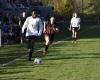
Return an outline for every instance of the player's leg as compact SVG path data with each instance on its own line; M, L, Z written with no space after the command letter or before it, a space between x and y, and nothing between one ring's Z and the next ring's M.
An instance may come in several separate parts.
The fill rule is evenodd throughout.
M75 33L74 40L76 44L77 35L77 31L75 31Z
M74 42L75 36L75 28L72 28L72 42Z
M72 40L74 37L74 28L72 28Z
M50 39L49 35L44 35L45 41L45 48L44 53L46 56L48 48L50 43Z
M51 36L50 34L50 44L52 44L54 40L54 35L56 34L52 34Z
M75 41L76 43L78 31L78 26L75 30L75 36L74 34Z
M34 43L34 38L33 40L31 36L27 38L27 45L29 57L29 61L31 61L33 51Z

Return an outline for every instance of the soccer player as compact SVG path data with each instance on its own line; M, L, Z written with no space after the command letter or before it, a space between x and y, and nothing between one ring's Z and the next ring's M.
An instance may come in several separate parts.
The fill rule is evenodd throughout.
M45 44L44 55L47 55L48 51L49 45L53 42L55 33L58 29L57 27L56 29L55 19L56 18L52 17L47 16L47 19L44 23L44 32L43 30L44 34Z
M26 18L26 22L25 20L23 27L22 28L22 34L24 34L24 30L26 29L26 35L27 45L29 57L29 61L31 61L33 50L35 40L39 35L40 37L43 31L43 24L40 18L37 17L37 12L38 11L34 10L33 9L32 16Z
M72 39L73 41L71 42L76 43L77 36L78 32L80 29L80 21L81 21L79 17L78 18L77 13L73 13L73 15L71 19L70 26L69 30L72 32Z

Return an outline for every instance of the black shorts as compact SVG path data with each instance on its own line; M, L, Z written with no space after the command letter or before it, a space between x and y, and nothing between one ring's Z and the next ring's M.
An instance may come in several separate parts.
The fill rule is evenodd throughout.
M72 30L78 31L79 29L79 27L72 27Z
M28 36L26 37L28 40L32 40L32 39L36 40L37 38L37 36Z
M33 50L34 44L35 40L36 42L37 36L27 36L26 39L27 43L27 47L29 50L30 48L32 52Z

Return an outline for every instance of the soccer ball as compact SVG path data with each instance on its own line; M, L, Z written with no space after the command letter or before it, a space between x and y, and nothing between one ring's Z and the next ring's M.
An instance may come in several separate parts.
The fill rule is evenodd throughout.
M34 64L40 64L42 60L40 59L42 58L35 58L34 60Z

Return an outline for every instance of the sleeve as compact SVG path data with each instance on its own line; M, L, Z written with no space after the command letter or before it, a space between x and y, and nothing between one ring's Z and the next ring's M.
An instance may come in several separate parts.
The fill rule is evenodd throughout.
M73 19L71 19L70 24L70 29L71 29L73 21Z
M79 17L79 30L80 28L81 19Z
M24 23L22 27L22 33L24 33L24 30L27 28L28 24L28 18L27 18Z
M70 22L71 25L73 22L73 17Z
M46 21L44 21L43 24L43 32L45 32L46 28Z
M38 36L42 36L41 35L43 31L43 24L41 20L40 18L38 23L39 29Z
M82 19L78 18L79 19L79 23L82 21L80 20Z

